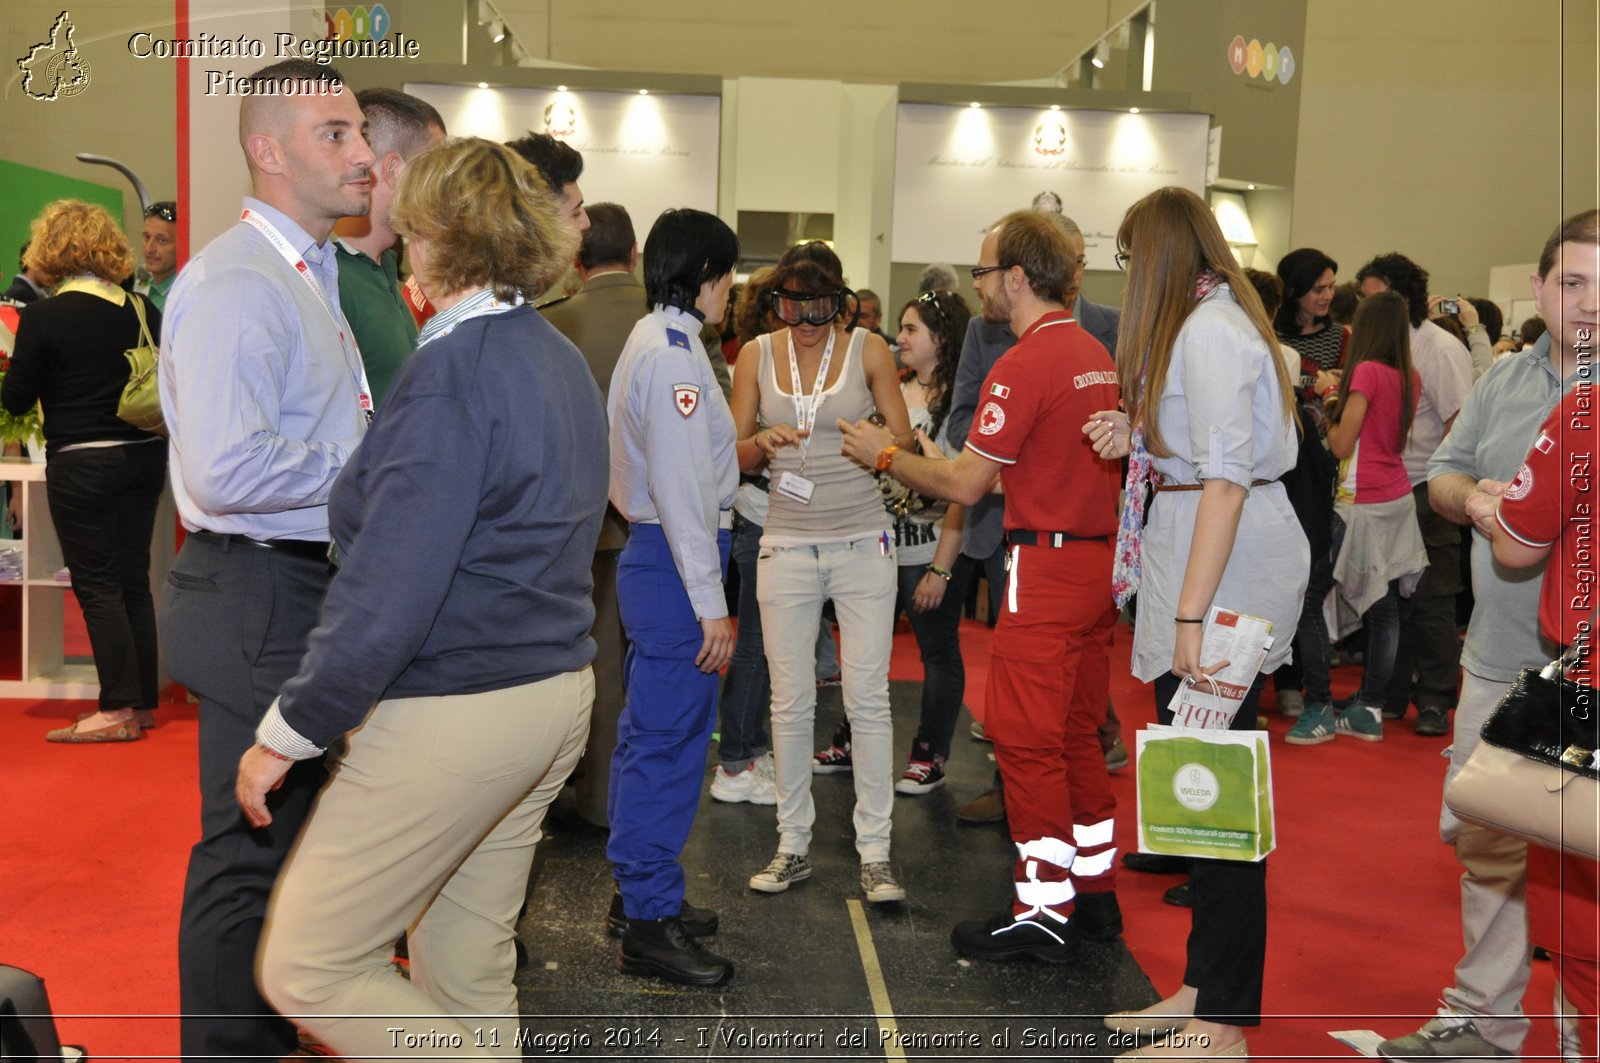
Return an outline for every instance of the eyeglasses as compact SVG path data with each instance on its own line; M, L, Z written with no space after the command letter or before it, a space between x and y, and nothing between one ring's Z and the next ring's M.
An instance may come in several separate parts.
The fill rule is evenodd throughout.
M946 319L938 298L938 293L934 291L928 291L920 294L917 299L917 304L933 315L937 323L929 323L933 331L943 334Z
M159 202L153 204L144 211L144 218L158 217L168 222L176 224L177 218L176 204L172 202Z
M1131 258L1131 254L1124 252L1118 252L1113 256L1118 269L1122 271L1126 271L1128 262Z
M981 266L973 267L970 271L973 280L978 280L983 276L993 272L1007 270L1013 267L1014 264L1001 264L1003 265Z

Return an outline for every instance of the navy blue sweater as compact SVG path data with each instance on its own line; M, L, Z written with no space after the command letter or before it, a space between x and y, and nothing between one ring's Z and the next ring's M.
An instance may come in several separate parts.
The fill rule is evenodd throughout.
M377 699L488 692L587 667L594 657L591 565L606 503L609 467L606 415L601 395L582 355L531 306L469 320L418 350L402 369L378 417L333 486L329 502L330 530L343 558L298 674L283 687L279 708L289 726L320 747L359 725Z

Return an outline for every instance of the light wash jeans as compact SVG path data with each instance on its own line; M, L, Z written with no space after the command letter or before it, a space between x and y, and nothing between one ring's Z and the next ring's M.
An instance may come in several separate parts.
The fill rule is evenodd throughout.
M886 553L877 534L849 541L804 547L762 547L758 557L758 595L772 690L772 741L777 772L779 852L805 855L809 850L815 813L811 790L816 690L814 669L816 633L824 601L833 600L840 628L843 703L852 728L856 845L862 863L888 861L893 793L893 741L888 680L898 573L892 541Z

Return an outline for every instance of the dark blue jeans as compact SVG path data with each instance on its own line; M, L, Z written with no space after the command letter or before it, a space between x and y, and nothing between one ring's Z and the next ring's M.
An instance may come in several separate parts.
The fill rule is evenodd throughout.
M1331 702L1331 652L1330 637L1323 611L1323 603L1333 583L1332 573L1333 563L1331 556L1313 557L1301 616L1297 627L1295 648L1299 653L1298 663L1304 690L1304 701L1308 704ZM1342 541L1342 522L1332 518L1340 530L1339 537Z
M741 769L750 761L765 754L769 744L767 725L771 694L757 594L757 557L763 528L736 514L732 535L731 560L740 574L736 645L727 674L720 702L719 761L730 770Z
M958 581L950 581L939 607L920 613L913 606L913 593L928 570L922 565L898 566L898 588L897 609L907 615L918 644L924 671L921 711L916 740L927 743L936 756L948 759L957 718L964 700L965 672L960 644L959 629L964 596Z

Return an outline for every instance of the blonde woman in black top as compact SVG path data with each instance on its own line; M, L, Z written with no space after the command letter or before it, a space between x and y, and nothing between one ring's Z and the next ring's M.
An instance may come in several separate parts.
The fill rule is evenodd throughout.
M131 247L117 223L103 207L73 200L51 203L34 223L25 264L54 293L22 310L13 355L0 392L0 401L13 415L25 412L37 402L42 406L48 463L47 495L51 516L87 627L100 684L99 710L69 726L48 733L49 742L82 743L135 740L151 725L158 696L156 622L149 582L149 553L157 505L165 483L167 452L165 439L134 427L117 416L118 403L130 373L125 351L142 343L136 304L142 308L150 337L159 336L160 313L143 298L118 286L135 268Z

